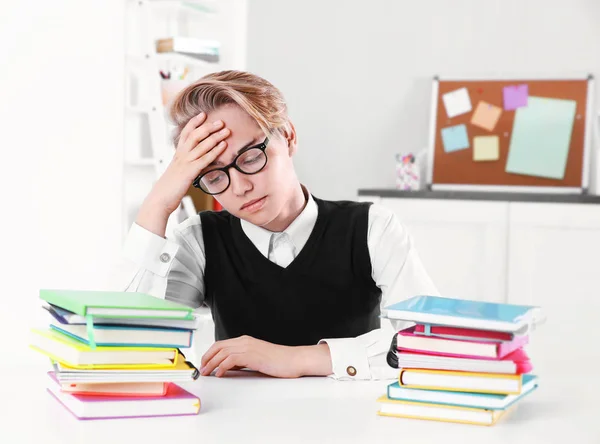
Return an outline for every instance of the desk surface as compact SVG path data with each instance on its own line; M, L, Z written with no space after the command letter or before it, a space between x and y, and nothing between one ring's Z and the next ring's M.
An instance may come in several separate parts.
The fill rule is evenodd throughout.
M122 442L146 444L185 443L297 443L301 442L346 443L471 443L475 444L556 443L599 444L600 440L599 409L595 403L600 395L600 387L591 370L588 377L578 374L573 377L559 367L553 374L541 375L540 387L520 404L510 415L492 427L381 417L377 415L376 397L384 393L387 381L340 382L325 378L304 378L293 380L281 380L241 371L225 378L205 377L184 386L201 397L202 407L199 415L188 417L78 421L45 392L45 367L34 372L28 371L9 368L13 381L4 377L0 392L1 419L0 442L13 444L22 443L67 444L84 442L88 444L114 444Z

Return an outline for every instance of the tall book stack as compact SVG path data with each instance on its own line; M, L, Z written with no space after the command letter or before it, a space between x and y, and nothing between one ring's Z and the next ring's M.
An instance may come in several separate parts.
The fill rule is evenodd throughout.
M528 343L534 316L539 311L537 307L485 302L428 296L418 296L385 308L384 316L390 319L408 321L414 325L401 330L393 337L387 359L389 365L399 369L398 381L387 386L387 392L377 400L380 407L378 415L485 425L492 425L538 387L538 377L532 373L533 366L525 350Z
M197 369L180 350L191 347L198 321L189 307L141 293L42 289L40 293L43 308L50 314L48 328L32 330L30 345L32 349L49 357L51 366L48 372L47 391L61 404L79 419L119 418L198 414L201 400L178 384L198 379L199 373Z

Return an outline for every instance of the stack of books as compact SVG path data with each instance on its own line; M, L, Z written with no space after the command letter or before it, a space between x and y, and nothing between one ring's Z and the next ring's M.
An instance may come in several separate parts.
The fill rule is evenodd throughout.
M189 307L141 293L42 289L39 293L44 307L51 316L47 328L32 330L30 347L50 358L51 370L47 372L48 380L47 391L74 415L80 419L118 418L199 414L200 399L177 384L196 380L199 375L197 368L187 360L181 350L192 346L194 332L198 326L198 320Z
M387 393L378 399L379 415L485 425L493 425L527 395L538 387L538 376L531 374L533 367L524 349L528 343L536 307L427 296L417 296L386 308L383 315L390 319L408 321L415 324L398 332L393 338L387 359L389 365L399 369L398 381L387 386Z

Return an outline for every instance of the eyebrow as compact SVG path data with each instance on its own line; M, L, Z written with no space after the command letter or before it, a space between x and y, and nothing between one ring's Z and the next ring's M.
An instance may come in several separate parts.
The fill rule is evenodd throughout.
M234 154L232 155L231 162L238 155L243 151L247 149L256 145L260 144L260 142L257 142L258 137L254 137L251 141L247 143L242 147ZM215 160L204 169L206 170L212 167L222 166L226 165L224 163L218 160Z

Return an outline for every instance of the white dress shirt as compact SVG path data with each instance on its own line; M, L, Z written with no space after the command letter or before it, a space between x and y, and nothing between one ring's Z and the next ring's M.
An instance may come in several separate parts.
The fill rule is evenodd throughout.
M173 300L197 308L202 304L204 297L203 275L206 261L200 215L195 215L182 222L174 231L173 239L165 239L135 224L131 228L124 247L124 255L139 267L127 290L144 292ZM372 278L382 292L381 308L419 294L439 295L438 291L427 274L419 258L409 234L392 211L378 204L372 204L369 211L367 239L372 268ZM320 342L328 343L332 361L333 379L395 379L399 372L387 364L386 357L393 335L402 325L382 318L382 327L357 337L345 338L323 338ZM308 192L308 201L300 215L282 233L275 233L241 219L242 230L245 234L265 257L283 267L289 265L305 245L316 222L319 207Z

